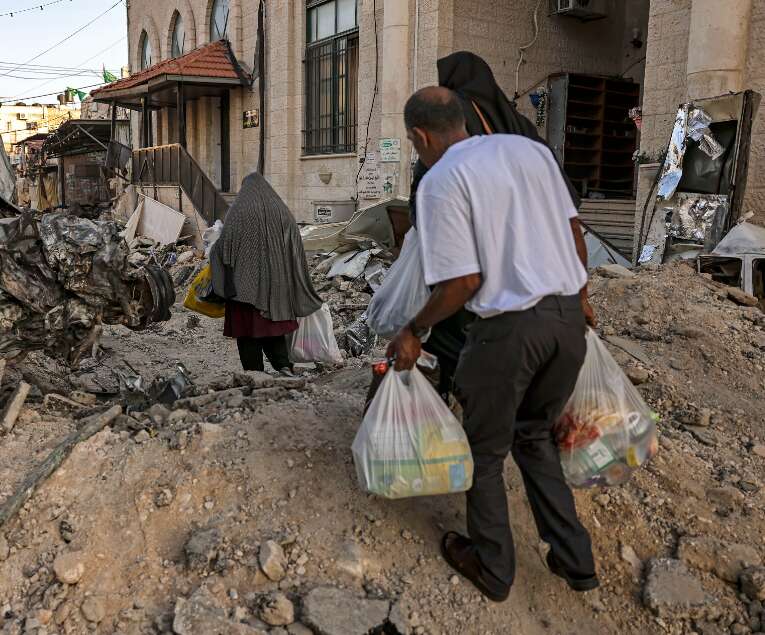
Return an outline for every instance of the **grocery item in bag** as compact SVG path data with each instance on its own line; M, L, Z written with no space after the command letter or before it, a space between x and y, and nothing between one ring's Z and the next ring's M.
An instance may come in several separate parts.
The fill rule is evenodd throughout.
M390 499L453 493L467 491L472 486L473 466L472 454L463 428L421 372L416 369L405 372L388 372L364 418L352 446L359 484L365 491Z
M430 293L425 281L417 230L413 228L407 233L398 259L394 262L379 288L375 293L367 310L367 324L374 332L383 337L391 337L412 320L427 302Z
M571 486L581 488L625 483L636 469L643 465L658 452L658 441L655 416L595 333L590 329L587 334L587 354L573 393L556 425L556 434L564 475Z
M318 311L307 317L298 319L299 328L292 335L290 355L290 361L297 363L308 363L313 362L333 365L342 363L343 358L334 335L332 317L328 307L325 303Z
M225 303L215 296L213 286L211 268L209 263L199 272L192 282L190 287L184 300L184 307L188 309L206 316L214 318L223 318L225 314Z

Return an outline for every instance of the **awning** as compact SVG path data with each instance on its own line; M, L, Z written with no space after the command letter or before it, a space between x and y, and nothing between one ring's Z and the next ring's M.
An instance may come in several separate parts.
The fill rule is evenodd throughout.
M43 146L43 150L47 157L56 157L77 155L91 152L106 151L110 140L111 132L111 122L107 120L93 120L73 119L65 122L53 133L48 136Z
M253 78L239 65L227 40L220 40L197 48L182 56L162 61L127 78L121 79L91 92L92 100L102 103L110 103L114 101L120 106L137 110L141 108L142 99L146 98L150 107L155 108L175 106L178 86L182 84L184 98L189 99L204 96L216 95L233 87L249 85Z

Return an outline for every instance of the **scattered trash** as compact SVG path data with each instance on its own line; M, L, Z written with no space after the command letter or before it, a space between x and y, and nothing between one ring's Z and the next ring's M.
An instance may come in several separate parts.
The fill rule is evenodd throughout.
M125 240L130 243L136 235L152 239L158 244L163 246L177 242L187 219L185 215L160 202L145 196L141 196L138 206L128 222L125 232Z
M360 318L353 323L345 330L345 350L353 357L359 357L369 355L377 343L377 336L366 323L366 313Z

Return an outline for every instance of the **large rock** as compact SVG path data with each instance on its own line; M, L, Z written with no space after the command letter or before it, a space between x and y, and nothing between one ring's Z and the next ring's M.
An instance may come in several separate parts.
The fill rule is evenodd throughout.
M708 489L707 496L708 501L717 507L732 510L738 508L743 502L745 497L739 489L731 486L725 486Z
M663 558L649 560L646 581L643 591L643 601L657 616L678 619L695 617L711 599L703 590L699 581L692 575L683 562L671 559Z
M269 579L275 582L281 581L286 576L287 559L281 546L273 541L268 541L261 545L259 553L259 561L261 569Z
M762 561L756 549L746 545L734 543L724 543L713 538L705 537L692 538L684 537L680 542L678 553L679 558L687 564L700 570L714 573L718 577L726 582L736 583L743 570L749 567L761 565Z
M199 588L189 599L179 598L176 603L173 624L173 631L178 635L267 635L266 631L241 623L230 620L227 616L227 611L217 605L215 598L206 588Z
M73 585L78 583L84 574L85 570L85 566L81 554L77 552L70 552L58 555L55 559L53 565L54 572L58 580L63 583Z
M759 566L745 569L741 574L739 580L742 592L748 596L752 601L765 601L765 567Z
M317 635L359 635L364 634L384 624L388 618L391 605L386 601L360 598L346 591L334 588L322 587L313 590L305 597L303 607L303 621L316 631Z
M84 616L89 622L100 623L104 618L106 614L106 608L104 602L99 598L91 596L84 600L81 606L81 610Z
M194 531L185 545L184 550L188 567L192 569L205 569L216 559L222 540L219 531L215 528L208 528Z
M596 272L605 277L614 279L623 278L627 279L636 277L636 274L620 264L606 264L597 268Z
M274 593L269 597L264 605L261 609L260 616L263 621L272 626L286 626L295 622L295 609L293 604L283 593Z

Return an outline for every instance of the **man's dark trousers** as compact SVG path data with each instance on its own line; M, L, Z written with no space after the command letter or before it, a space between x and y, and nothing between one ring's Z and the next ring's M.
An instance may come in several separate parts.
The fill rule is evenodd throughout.
M511 452L522 474L528 498L541 539L549 544L555 557L569 575L587 577L595 574L590 537L577 518L573 494L564 479L552 428L572 392L586 353L586 325L578 296L548 296L530 310L503 314L471 324L455 378L464 411L464 425L472 449L475 467L473 488L467 493L467 529L483 565L504 584L512 585L515 572L515 557L503 473L504 459Z

